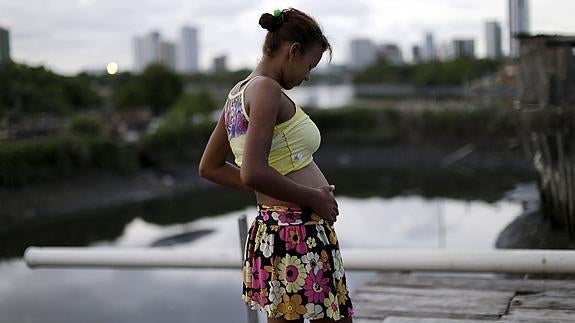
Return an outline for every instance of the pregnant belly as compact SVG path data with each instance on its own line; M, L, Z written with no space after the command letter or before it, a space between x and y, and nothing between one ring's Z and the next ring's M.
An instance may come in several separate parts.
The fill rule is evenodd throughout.
M314 161L312 161L307 165L303 168L293 172L284 175L289 178L295 182L301 185L317 188L322 186L329 185L328 181L326 179L321 171ZM262 193L256 192L256 198L259 204L270 205L294 205L288 202L273 198Z

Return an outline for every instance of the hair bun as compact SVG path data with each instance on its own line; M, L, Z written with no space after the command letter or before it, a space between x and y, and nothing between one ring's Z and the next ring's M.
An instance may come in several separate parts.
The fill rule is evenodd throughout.
M280 27L282 23L280 19L269 13L266 13L262 14L259 20L259 22L260 26L270 32L272 32L276 30Z

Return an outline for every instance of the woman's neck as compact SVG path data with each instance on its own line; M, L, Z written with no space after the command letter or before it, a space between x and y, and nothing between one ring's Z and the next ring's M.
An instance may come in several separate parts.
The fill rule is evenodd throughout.
M275 80L280 84L282 84L283 74L281 69L281 65L275 59L264 56L253 71L251 76L260 75L271 78Z

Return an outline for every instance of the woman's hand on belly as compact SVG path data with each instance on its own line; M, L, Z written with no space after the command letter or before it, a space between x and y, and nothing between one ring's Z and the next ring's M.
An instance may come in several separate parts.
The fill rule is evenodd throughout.
M318 190L318 194L319 198L315 201L314 205L304 205L313 208L315 212L331 224L334 223L338 213L338 206L333 193L334 187L330 186L318 166L313 161L301 169L284 175L295 182ZM258 192L256 192L258 203L266 205L294 205L284 201L278 200Z
M335 186L331 185L323 186L317 189L321 191L321 198L317 200L316 205L311 206L318 215L324 219L331 225L335 222L339 213L338 206L333 193Z

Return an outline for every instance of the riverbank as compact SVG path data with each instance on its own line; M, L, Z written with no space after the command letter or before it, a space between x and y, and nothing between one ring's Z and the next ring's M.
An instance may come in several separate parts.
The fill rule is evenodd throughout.
M197 163L186 163L180 162L165 165L160 168L148 168L129 174L105 172L94 172L66 179L41 183L18 188L0 188L0 200L2 204L0 211L0 220L5 228L15 224L43 218L74 213L81 211L105 208L165 197L176 196L181 193L217 187L197 175ZM452 173L460 177L472 180L485 174L501 174L495 176L514 176L528 178L531 171L531 167L519 149L492 151L480 151L471 146L464 146L450 149L430 146L400 145L379 146L357 145L325 145L315 154L315 160L325 172L328 179L344 181L345 174L373 173L366 180L372 179L376 182L379 175L387 172L390 177L405 172L411 177L433 176L431 181L441 181L442 175ZM345 192L360 191L363 187L346 187L342 182L341 189ZM386 183L377 183L382 190ZM416 185L407 183L406 188ZM435 183L439 186L445 183ZM499 183L493 183L494 188Z

